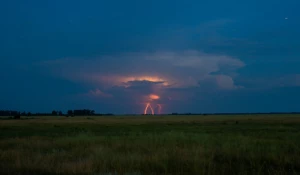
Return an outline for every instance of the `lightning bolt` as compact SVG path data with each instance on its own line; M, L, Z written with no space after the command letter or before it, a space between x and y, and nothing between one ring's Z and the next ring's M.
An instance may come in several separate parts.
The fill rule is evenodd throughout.
M157 104L158 108L158 114L161 114L161 110L162 108L161 104Z
M154 111L151 105L149 105L150 109L151 109L152 115L154 115Z
M144 110L144 115L148 114L147 113L148 108L150 107L151 111L151 114L154 115L154 111L150 103L147 103L147 104Z
M147 113L147 111L149 107L150 103L147 103L147 104L144 110L144 115L148 114Z

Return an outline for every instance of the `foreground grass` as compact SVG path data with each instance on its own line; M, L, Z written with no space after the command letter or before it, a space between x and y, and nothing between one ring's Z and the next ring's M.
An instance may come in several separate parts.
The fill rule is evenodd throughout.
M300 115L264 115L258 116L246 115L242 116L171 116L121 117L85 117L65 118L45 117L23 120L0 120L0 174L137 174L300 174Z

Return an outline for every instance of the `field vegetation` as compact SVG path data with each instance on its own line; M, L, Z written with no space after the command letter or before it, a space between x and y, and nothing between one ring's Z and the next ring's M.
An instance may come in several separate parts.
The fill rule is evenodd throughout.
M15 120L4 117L0 119L0 174L89 174L93 175L110 174L226 174L300 174L300 115L261 115L219 116L208 115L206 116L139 116L81 117L45 117L25 118Z

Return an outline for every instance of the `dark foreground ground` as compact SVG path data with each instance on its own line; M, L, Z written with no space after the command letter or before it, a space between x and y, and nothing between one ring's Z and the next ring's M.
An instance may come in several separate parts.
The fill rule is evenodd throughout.
M147 116L125 117L76 117L72 118L42 117L32 119L14 120L0 119L0 174L137 174L262 174L300 174L300 115L246 115L242 116Z

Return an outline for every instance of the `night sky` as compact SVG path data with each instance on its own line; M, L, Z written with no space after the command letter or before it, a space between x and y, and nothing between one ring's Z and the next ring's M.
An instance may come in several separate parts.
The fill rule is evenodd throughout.
M155 113L188 112L196 113L217 112L283 112L300 111L300 0L254 0L234 1L212 0L208 1L190 0L76 0L0 0L0 81L0 108L6 110L15 110L37 112L49 112L53 110L84 109L93 109L98 113L143 113L149 103ZM151 113L150 106L146 113Z

